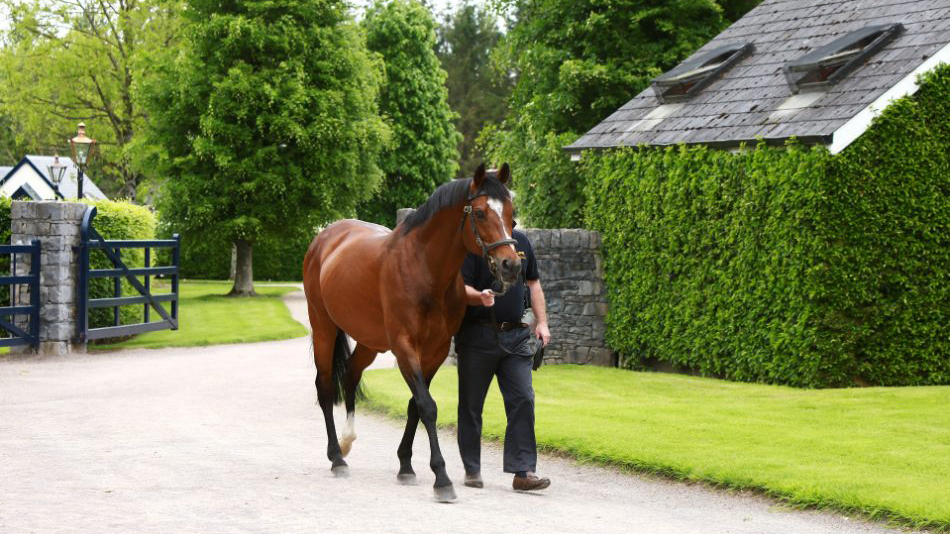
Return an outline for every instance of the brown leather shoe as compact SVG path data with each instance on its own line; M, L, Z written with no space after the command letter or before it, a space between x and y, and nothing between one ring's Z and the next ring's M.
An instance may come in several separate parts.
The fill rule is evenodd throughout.
M468 487L477 488L483 488L483 481L479 473L470 474L466 472L464 479L464 485Z
M542 490L550 486L550 480L545 477L538 477L534 472L528 472L525 477L518 477L516 474L513 480L513 489L517 491L533 491Z

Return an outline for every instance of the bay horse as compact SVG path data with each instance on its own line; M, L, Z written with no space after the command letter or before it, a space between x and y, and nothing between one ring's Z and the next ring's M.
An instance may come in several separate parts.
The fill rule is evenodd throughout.
M334 476L348 476L348 467L344 459L355 439L354 414L362 374L379 352L392 351L411 393L405 431L396 453L400 463L397 480L405 485L416 482L411 460L413 439L420 418L427 431L431 453L430 466L436 476L434 491L436 500L447 503L457 498L440 450L436 427L437 407L428 389L432 379L446 358L451 338L460 326L467 305L460 269L467 252L482 255L504 289L515 282L521 267L512 236L513 205L509 190L510 168L506 163L497 171L487 173L483 163L471 179L454 180L438 187L429 199L392 231L382 226L355 220L342 220L332 224L318 234L309 247L303 263L303 279L312 333L318 400L324 416L328 438L327 454ZM348 415L342 439L337 441L332 409L343 397ZM357 343L351 353L347 335Z

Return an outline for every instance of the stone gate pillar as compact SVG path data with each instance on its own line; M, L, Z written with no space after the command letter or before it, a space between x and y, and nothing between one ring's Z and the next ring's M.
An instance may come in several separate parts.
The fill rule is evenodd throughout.
M77 269L78 254L73 249L80 244L80 224L86 208L85 204L73 202L35 201L24 202L13 201L11 211L11 244L30 243L34 238L41 241L40 302L39 354L60 355L76 352L85 352L85 343L74 343L76 329ZM17 301L18 305L30 305L30 293L24 285L19 293ZM16 268L18 274L28 274L30 267L28 257L23 256L27 261L18 261ZM31 347L17 347L21 353L33 352Z

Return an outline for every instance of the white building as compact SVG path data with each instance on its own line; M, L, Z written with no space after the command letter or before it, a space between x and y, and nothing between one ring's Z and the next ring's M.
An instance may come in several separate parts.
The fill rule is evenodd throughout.
M49 200L76 198L78 194L78 169L68 156L59 156L59 163L67 166L57 192L49 175L49 165L53 164L55 158L51 156L28 155L23 157L15 167L0 167L0 196L9 197L16 199ZM88 175L84 175L83 186L83 197L96 200L107 199L106 195L94 184Z

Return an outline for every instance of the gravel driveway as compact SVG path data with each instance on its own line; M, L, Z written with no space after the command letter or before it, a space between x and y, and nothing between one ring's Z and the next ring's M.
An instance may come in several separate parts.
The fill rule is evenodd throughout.
M553 532L734 533L892 533L884 527L830 513L789 511L763 498L628 475L545 455L538 466L554 483L543 494L520 494L510 491L510 476L501 473L501 450L491 443L482 451L486 489L476 490L461 486L462 469L452 432L442 432L441 443L460 498L453 504L437 504L431 499L433 476L428 467L428 447L421 430L416 442L415 465L421 485L408 487L396 485L397 449L402 425L358 410L356 426L358 438L348 459L351 475L348 479L333 479L325 453L325 433L313 386L313 366L306 338L287 341L187 349L140 350L33 360L0 358L0 533L100 533L361 532L412 533L459 532ZM300 292L287 297L296 317L304 310ZM392 365L391 357L384 357L377 365Z

